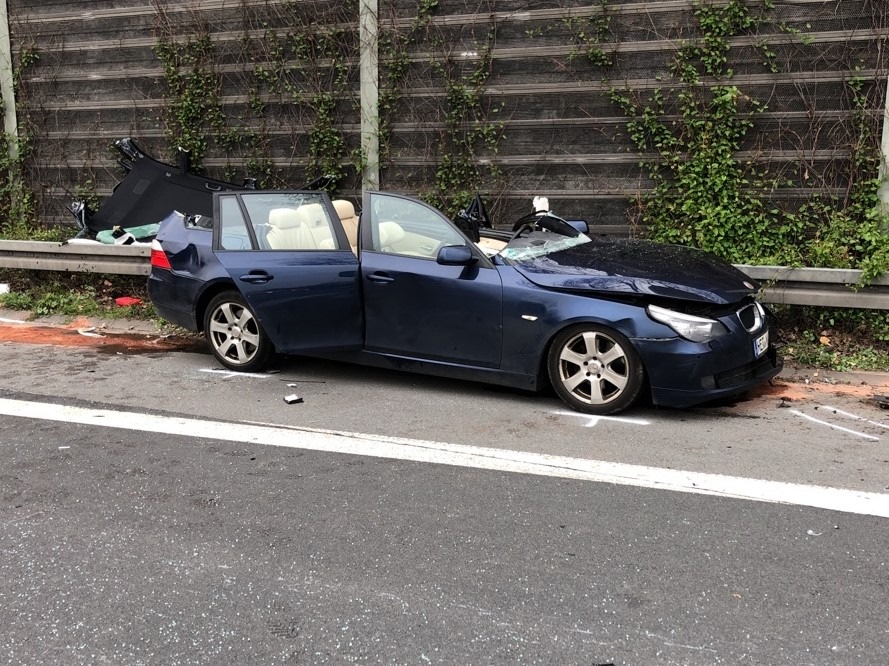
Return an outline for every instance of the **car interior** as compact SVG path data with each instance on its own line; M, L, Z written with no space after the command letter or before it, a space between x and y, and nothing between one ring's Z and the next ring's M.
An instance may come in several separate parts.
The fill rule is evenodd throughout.
M251 194L245 201L260 248L266 250L333 250L338 247L326 208L318 201L303 201ZM464 243L463 237L456 234L450 226L415 220L408 216L379 216L374 250L387 253L434 259L443 245ZM229 250L247 250L252 246L236 198L223 199L221 246ZM360 216L352 202L336 198L332 203L346 234L351 251L358 256ZM482 237L475 243L488 257L496 254L506 246L506 240Z

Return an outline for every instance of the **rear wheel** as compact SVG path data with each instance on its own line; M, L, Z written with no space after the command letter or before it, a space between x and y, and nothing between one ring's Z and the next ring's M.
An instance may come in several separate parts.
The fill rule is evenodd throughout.
M225 367L233 370L249 372L261 370L267 363L273 351L273 345L261 327L256 317L239 293L232 291L226 291L215 296L209 304L204 317L204 333L214 355Z
M554 340L548 355L548 371L551 382L559 397L572 408L582 412L601 415L617 413L627 408L635 402L643 385L644 373L641 360L627 338L618 332L595 324L581 324L567 329L559 333Z

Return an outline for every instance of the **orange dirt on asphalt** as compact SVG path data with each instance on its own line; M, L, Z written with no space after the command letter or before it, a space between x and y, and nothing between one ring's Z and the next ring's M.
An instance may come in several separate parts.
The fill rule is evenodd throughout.
M827 393L865 399L874 396L874 387L866 384L854 384L832 383L817 380L807 383L802 380L786 380L778 377L771 382L760 386L749 392L751 397L765 396L794 402L804 400L815 394L822 394Z
M92 328L87 320L80 319L63 326L47 326L29 322L17 323L0 323L0 343L6 342L92 348L111 353L143 353L173 351L188 351L207 352L202 338L172 335L153 335L104 332L101 328ZM812 377L777 378L748 392L747 399L772 398L789 402L800 402L823 394L839 395L865 400L873 398L875 394L889 394L889 383L854 383L832 381L828 376L814 372Z
M7 342L61 346L99 348L105 351L117 351L135 353L144 353L155 351L197 350L202 348L202 341L182 336L169 336L104 332L101 328L93 328L86 320L76 320L62 327L41 325L26 322L13 324L0 323L0 342Z

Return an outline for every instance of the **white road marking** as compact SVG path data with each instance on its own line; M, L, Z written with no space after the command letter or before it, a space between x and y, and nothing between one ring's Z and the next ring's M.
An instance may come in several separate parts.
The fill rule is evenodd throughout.
M835 413L845 417L866 422L867 423L882 428L889 428L889 425L871 420L828 405L821 405L820 408L830 410Z
M858 514L889 518L889 494L745 478L558 456L358 433L285 426L257 425L172 417L26 401L0 399L0 415L83 424L93 426L259 445L264 445L430 463L614 484L766 502L805 506Z
M818 424L823 425L829 428L867 439L873 441L880 441L880 437L873 436L836 425L829 422L818 419L797 410L790 410L790 413L801 417Z
M587 414L571 411L556 410L551 412L552 414L583 418L587 420L583 427L593 427L601 421L606 421L630 424L635 425L650 425L650 422L646 420L624 417L602 416Z
M273 374L259 373L253 373L241 372L219 369L204 368L199 371L201 372L222 375L224 379L239 377L240 378L253 378L266 379L270 378Z

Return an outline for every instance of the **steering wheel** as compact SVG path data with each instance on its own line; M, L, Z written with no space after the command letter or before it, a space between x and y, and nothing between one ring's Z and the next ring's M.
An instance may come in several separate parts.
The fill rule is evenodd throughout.
M520 237L524 231L532 232L536 230L536 222L529 222L521 225L513 234L510 238L508 242L511 242L516 239Z

